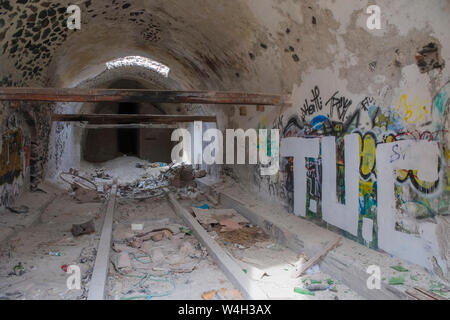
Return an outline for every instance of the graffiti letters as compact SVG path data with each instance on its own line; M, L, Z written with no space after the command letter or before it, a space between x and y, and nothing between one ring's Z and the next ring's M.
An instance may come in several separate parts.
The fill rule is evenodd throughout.
M309 102L307 101L309 100L305 99L302 109L301 107L301 115L304 120L307 115L312 115L317 112L322 110L323 106L322 98L320 96L320 90L318 86L315 86L311 91L313 97Z
M346 112L347 112L352 103L352 100L348 99L347 98L343 96L339 97L339 91L336 91L333 95L326 103L327 107L329 105L330 109L330 113L329 117L333 119L334 112L336 109L338 119L342 121L345 119Z

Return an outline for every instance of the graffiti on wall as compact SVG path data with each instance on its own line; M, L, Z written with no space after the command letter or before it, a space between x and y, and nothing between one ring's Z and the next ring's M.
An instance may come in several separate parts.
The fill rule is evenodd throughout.
M448 124L444 124L442 120L448 112L448 95L450 84L446 85L436 96L431 103L418 97L411 99L403 94L397 104L391 108L381 108L374 97L366 97L357 104L356 111L349 114L352 101L337 91L327 100L322 98L319 87L315 86L299 110L299 114L286 119L281 117L274 122L281 130L283 138L296 137L310 139L334 136L336 143L336 198L338 203L346 204L345 175L345 136L357 134L359 141L359 160L358 229L356 234L344 231L346 236L372 248L378 248L378 224L377 217L379 185L376 156L378 147L382 144L390 144L390 162L405 161L406 152L402 152L399 147L402 141L407 141L438 143L441 153L436 162L438 176L431 181L421 178L418 169L401 168L395 171L395 186L392 191L395 199L394 221L396 231L419 236L421 222L437 223L436 216L449 215L449 155L446 136ZM304 211L307 218L323 220L322 195L323 164L321 151L316 158L306 157L304 163L306 174L306 199ZM271 186L272 190L284 189L287 195L283 199L292 213L294 206L294 164L293 157L286 157L281 159L279 186ZM410 130L412 124L416 127Z
M30 159L30 153L29 142L27 142L21 127L4 131L1 136L0 161L0 208L11 204L20 192L20 189L23 184L26 167L29 167Z
M2 149L0 155L0 185L5 184L12 184L15 178L19 177L22 173L24 169L23 152L23 137L21 129L15 129L6 132L2 134Z

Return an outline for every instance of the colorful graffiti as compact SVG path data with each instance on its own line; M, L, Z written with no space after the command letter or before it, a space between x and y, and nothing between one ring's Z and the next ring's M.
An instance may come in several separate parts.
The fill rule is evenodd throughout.
M21 129L14 129L3 133L2 138L2 147L0 155L0 185L7 184L12 184L14 181L14 179L20 176L24 170L23 152L24 142L22 131Z
M443 153L438 159L438 178L432 181L420 180L418 170L408 169L396 170L394 194L396 201L395 230L409 234L418 234L418 224L425 220L436 224L436 216L449 214L450 193L449 180L449 160L447 142L442 139L448 132L442 128L442 117L448 110L448 94L450 82L436 96L432 104L417 98L409 102L405 94L401 97L398 106L385 109L377 105L376 98L366 97L360 101L356 111L345 118L353 101L340 95L338 91L324 104L330 108L328 115L319 114L314 116L317 111L324 111L321 104L320 89L316 86L311 92L312 98L306 100L298 116L293 116L285 121L281 116L276 125L282 128L282 138L296 137L307 138L320 138L326 136L334 136L336 143L336 195L339 203L346 204L345 181L344 137L350 134L358 134L360 147L359 160L359 211L357 236L344 231L345 236L375 249L378 248L378 224L377 219L378 197L378 180L376 158L377 149L380 144L391 143L406 140L438 142ZM320 152L318 158L305 158L306 180L306 218L322 220L322 157ZM289 208L293 209L294 162L292 157L282 159L280 184L292 195L283 200L288 202ZM392 161L401 160L404 155L393 143L390 157ZM305 120L307 115L312 115L312 120L308 122ZM368 237L367 226L371 228L372 234ZM412 123L417 127L413 130L409 129ZM335 121L333 117L340 120Z

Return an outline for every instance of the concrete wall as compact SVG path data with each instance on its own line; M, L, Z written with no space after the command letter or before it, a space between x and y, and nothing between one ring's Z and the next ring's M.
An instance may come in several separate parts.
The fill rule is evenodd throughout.
M30 184L30 170L32 141L30 131L24 120L17 108L5 103L3 105L4 111L0 113L0 213L4 212L5 207L14 205L14 201Z
M449 226L450 199L449 166L449 115L450 73L448 67L450 55L448 4L444 1L431 1L429 6L419 2L379 2L382 14L382 30L369 30L366 26L365 3L349 1L344 8L319 0L319 7L332 9L303 11L304 27L317 37L306 47L298 46L287 49L292 53L300 51L300 58L315 54L293 84L293 106L282 110L267 108L264 112L250 111L248 116L240 116L237 110L232 120L237 128L276 128L281 130L281 170L277 176L259 176L259 166L235 167L241 182L260 193L261 197L280 201L295 214L321 224L326 223L349 238L375 249L381 249L396 256L421 265L448 280L450 275Z

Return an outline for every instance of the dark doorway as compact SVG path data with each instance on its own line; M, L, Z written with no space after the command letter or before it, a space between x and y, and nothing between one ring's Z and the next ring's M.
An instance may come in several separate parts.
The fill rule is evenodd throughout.
M118 143L118 150L120 153L132 156L138 156L138 152L139 130L137 129L126 129L120 128L117 135ZM120 103L118 111L119 114L139 114L139 105L132 103Z

